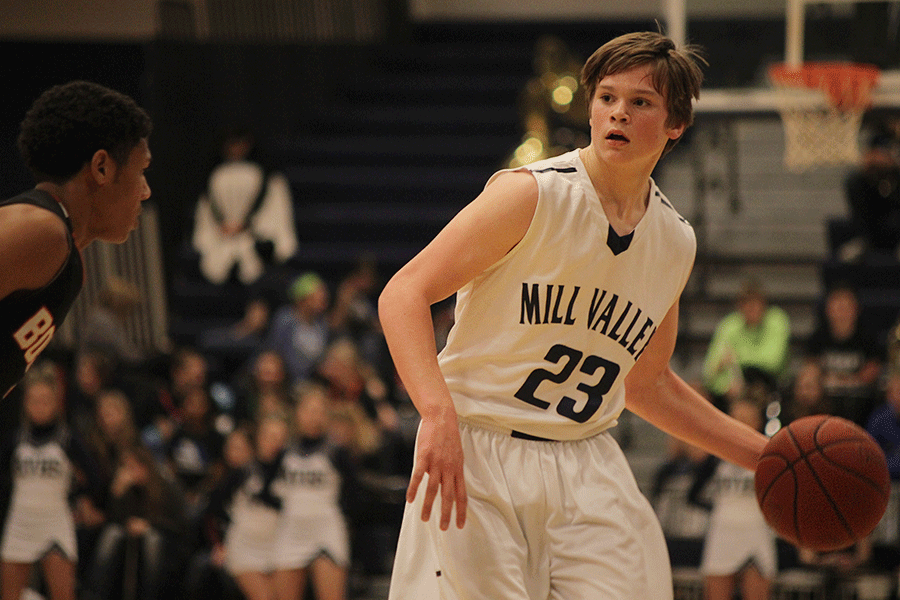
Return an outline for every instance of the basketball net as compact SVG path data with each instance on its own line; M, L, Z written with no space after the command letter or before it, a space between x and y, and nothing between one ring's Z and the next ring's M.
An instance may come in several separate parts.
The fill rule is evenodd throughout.
M793 68L781 62L769 67L769 78L776 91L778 109L785 129L785 166L792 171L802 171L815 166L834 164L854 164L860 159L859 138L863 115L871 103L871 94L878 81L880 70L871 65L823 62L808 62Z

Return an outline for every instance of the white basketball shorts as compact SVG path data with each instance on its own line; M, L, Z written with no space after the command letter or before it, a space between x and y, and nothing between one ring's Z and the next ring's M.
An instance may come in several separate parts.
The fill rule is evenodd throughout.
M449 531L440 531L437 505L428 523L420 520L425 483L420 486L415 502L406 505L391 582L389 600L629 600L640 599L670 600L673 594L670 564L663 533L649 502L640 492L622 450L608 433L577 441L537 441L514 438L507 432L493 431L463 423L460 427L465 461L464 471L468 497L467 521L462 531L452 521Z

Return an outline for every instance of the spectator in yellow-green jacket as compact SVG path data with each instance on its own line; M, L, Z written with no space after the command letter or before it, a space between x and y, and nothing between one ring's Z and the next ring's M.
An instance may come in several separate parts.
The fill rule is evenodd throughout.
M736 397L746 384L760 383L774 392L787 367L790 336L790 324L788 316L782 308L770 305L765 290L756 280L747 280L744 285L738 298L736 310L725 316L718 324L711 340L703 365L703 376L704 384L716 405L724 409L731 398Z

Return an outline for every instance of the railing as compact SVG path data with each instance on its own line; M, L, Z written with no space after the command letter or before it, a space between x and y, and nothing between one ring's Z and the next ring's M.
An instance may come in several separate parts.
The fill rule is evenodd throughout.
M55 337L55 342L69 348L77 348L80 327L97 301L106 281L112 276L117 276L135 285L140 293L141 302L126 320L125 327L129 338L144 350L160 352L168 348L168 315L160 245L158 216L156 206L145 202L138 227L124 244L111 244L103 242L94 242L83 251L85 274L84 286L69 315Z

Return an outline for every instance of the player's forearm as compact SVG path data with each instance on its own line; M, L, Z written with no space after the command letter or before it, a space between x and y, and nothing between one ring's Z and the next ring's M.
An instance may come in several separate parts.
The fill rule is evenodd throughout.
M379 318L396 369L412 401L423 418L447 416L454 410L450 396L438 364L433 322L429 301L417 290L396 277L387 284L379 299Z
M675 374L670 371L656 382L632 393L641 397L628 400L629 409L664 431L723 459L753 471L767 439L764 435L722 413Z
M678 403L683 405L684 417L680 422L687 427L687 434L691 442L704 448L709 452L723 459L750 470L755 470L759 459L767 440L763 434L736 420L716 408L682 382L685 390L695 397L684 398Z

